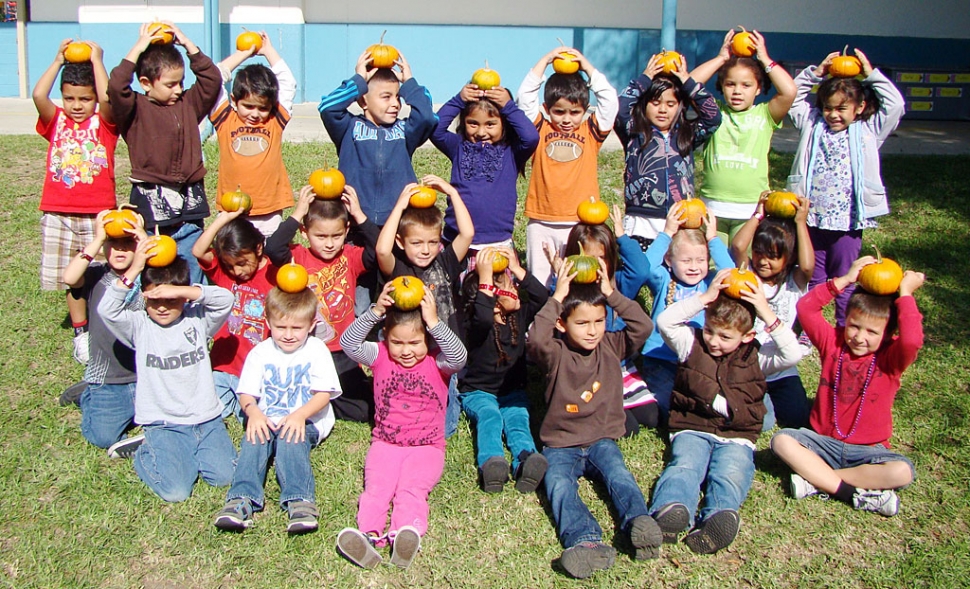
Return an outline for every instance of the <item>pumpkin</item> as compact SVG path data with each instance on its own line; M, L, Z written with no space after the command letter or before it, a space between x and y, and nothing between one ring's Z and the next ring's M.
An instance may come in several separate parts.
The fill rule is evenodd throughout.
M577 215L582 223L590 225L598 225L604 223L609 217L609 208L604 202L597 200L594 196L590 196L588 200L582 201L578 206L577 211Z
M588 284L596 282L598 278L598 272L600 268L599 260L593 256L586 255L582 244L580 244L580 253L575 255L568 256L566 260L572 264L572 271L575 275L573 282L580 284Z
M174 40L174 34L168 26L160 22L154 22L149 25L149 32L153 35L153 39L151 40L151 44L171 44Z
M396 308L405 311L409 311L418 308L424 295L425 287L424 283L418 278L413 276L399 276L391 281L392 286L394 287L390 294Z
M398 50L394 46L382 44L386 29L381 36L378 44L371 45L367 50L371 56L371 65L375 68L392 68L399 56Z
M883 296L892 294L898 291L903 275L903 271L898 263L888 258L883 258L877 247L873 244L877 257L877 261L862 268L859 273L858 282L860 287L871 294Z
M258 33L250 31L245 31L236 38L236 49L242 51L251 51L255 46L255 51L257 52L261 50L263 43L262 38Z
M663 73L670 74L674 73L678 68L682 58L681 54L675 51L668 51L663 49L659 55L659 58Z
M429 208L435 205L437 201L437 194L436 190L428 186L422 186L417 187L414 193L410 196L409 203L410 206L416 208Z
M862 65L860 60L856 56L847 55L848 45L846 45L841 55L833 59L828 71L832 76L836 77L847 78L854 77L860 74L862 70Z
M326 200L332 200L340 198L343 192L345 185L345 176L338 170L333 168L325 169L316 169L309 177L308 183L312 188L317 197Z
M252 208L252 200L250 196L243 192L237 185L237 189L223 194L219 200L219 204L224 211L233 212L240 210L247 212Z
M493 256L492 261L492 269L493 273L497 273L504 272L508 268L509 264L509 259L505 255L496 252Z
M578 72L580 68L580 64L575 54L569 52L563 51L553 60L552 65L553 69L556 73L569 75Z
M790 219L794 218L797 212L798 202L798 196L790 192L780 191L776 191L771 193L765 201L764 210L767 215L784 219Z
M735 299L741 299L742 292L753 292L752 283L756 288L759 283L757 275L752 271L747 268L747 263L742 263L741 267L732 269L730 273L724 282L728 286L722 291L728 296Z
M745 30L743 26L738 27L742 30L736 33L732 39L731 44L731 49L734 54L741 57L750 57L754 55L756 50L752 34Z
M109 238L116 239L123 239L133 236L124 230L128 229L133 229L139 225L138 215L133 210L123 208L109 211L103 218L105 232Z
M86 43L80 42L70 42L67 46L64 52L64 57L67 62L74 63L83 63L91 60L92 52L91 46Z
M278 269L276 276L276 285L282 291L288 293L297 293L301 292L307 287L309 279L308 273L304 266L292 262L285 264Z
M477 70L473 74L471 78L471 83L477 85L479 89L486 91L494 87L500 86L500 76L497 71L490 69L487 60L485 62L485 67Z
M689 229L697 229L701 227L706 218L707 212L706 206L702 200L689 197L681 203L683 203L679 219L685 219L684 228Z
M154 242L145 253L149 256L146 262L148 266L155 267L166 267L174 261L177 255L177 245L174 239L167 235L157 235L148 238Z

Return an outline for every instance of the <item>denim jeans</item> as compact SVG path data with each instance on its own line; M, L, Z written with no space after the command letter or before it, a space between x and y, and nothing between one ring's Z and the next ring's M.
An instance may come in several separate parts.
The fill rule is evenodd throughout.
M89 384L82 394L79 401L82 413L81 428L82 435L89 443L101 448L107 448L122 439L126 431L133 426L135 382L126 384Z
M215 391L221 402L223 407L222 416L224 419L234 415L243 424L244 416L236 394L240 377L225 372L217 371L213 371L213 378Z
M887 448L882 443L872 446L847 443L815 432L807 427L799 429L784 429L776 433L772 440L776 437L784 435L793 438L800 444L817 455L831 468L837 470L869 464L880 464L897 461L906 463L910 468L913 481L917 479L914 465L910 459Z
M445 429L445 437L450 437L456 433L461 410L459 401L457 387L458 377L457 373L452 375L449 381L448 396L448 400L446 412Z
M529 403L525 391L517 390L501 396L482 391L471 391L458 395L461 405L470 421L475 424L477 448L477 463L480 468L489 458L497 456L504 457L503 432L512 457L512 467L513 473L519 464L519 456L521 452L535 452L536 450L530 427L529 416Z
M168 502L179 502L188 498L199 475L212 486L225 486L231 483L237 459L237 454L222 419L219 417L204 423L183 425L160 422L143 426L145 441L137 450L133 460L136 473L159 497Z
M251 443L243 436L238 460L230 489L227 493L227 501L236 498L245 498L251 501L256 512L264 507L264 485L271 456L275 458L276 477L280 487L280 504L283 508L288 501L299 500L315 502L315 482L309 458L310 450L317 444L319 437L317 429L311 423L307 423L304 442L287 442L276 432L270 430L269 440L264 443Z
M176 242L178 255L186 259L188 265L191 284L203 284L205 278L196 258L192 253L192 248L196 241L203 231L200 225L195 222L185 222L175 232L170 235Z
M766 412L763 423L762 431L768 431L774 427L776 423L781 427L794 428L808 427L811 404L807 398L807 394L799 376L793 375L781 379L767 382L767 393L764 398Z
M586 541L598 542L602 540L602 531L599 525L579 496L578 481L581 476L604 483L621 521L620 529L628 532L630 524L634 518L648 513L643 494L636 481L625 465L621 451L613 439L602 439L587 447L543 448L543 454L548 462L544 483L561 543L566 549Z
M697 511L701 486L704 485L704 502L696 521L704 521L716 512L728 509L739 510L752 485L755 467L753 449L740 444L720 441L711 436L691 431L682 431L674 437L670 446L670 459L656 484L650 510L653 515L667 504L680 503L686 506L693 522Z

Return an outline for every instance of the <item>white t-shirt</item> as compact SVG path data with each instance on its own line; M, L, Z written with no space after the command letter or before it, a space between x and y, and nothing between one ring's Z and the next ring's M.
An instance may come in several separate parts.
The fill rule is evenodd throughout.
M792 329L797 318L796 305L799 299L808 292L807 283L804 289L799 288L795 280L794 269L784 284L774 286L762 283L762 287L771 309L782 322ZM766 325L760 317L756 317L754 327L756 334L756 338L766 350L775 345L769 334L765 332ZM765 376L768 382L791 376L798 376L797 367L793 367Z

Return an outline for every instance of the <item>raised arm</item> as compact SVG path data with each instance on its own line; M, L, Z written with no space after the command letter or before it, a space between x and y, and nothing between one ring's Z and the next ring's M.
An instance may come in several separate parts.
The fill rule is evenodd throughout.
M726 33L721 46L716 56L710 60L699 65L690 72L690 77L702 84L706 84L711 78L715 76L718 72L727 62L731 56L730 46L736 31L732 29Z
M405 136L408 152L412 153L429 139L437 126L438 118L434 111L431 96L427 89L419 84L412 76L401 84L400 96L411 108L410 114L406 120L405 129Z
M32 98L42 126L47 127L53 119L57 111L57 107L50 98L50 94L61 68L65 62L64 53L67 47L73 40L65 39L60 44L54 59L50 65L39 78L32 92Z
M393 250L400 220L404 210L408 205L410 197L417 188L417 184L412 183L405 186L400 194L397 202L387 218L376 243L375 250L378 266L383 276L388 277L392 276L396 262Z
M463 95L471 85L466 85L460 93L441 106L438 111L438 122L431 136L432 144L451 160L456 153L463 139L450 130L450 126L466 104Z
M212 244L219 230L226 226L233 220L244 214L245 210L241 209L231 213L224 211L219 212L215 219L197 239L192 248L192 253L204 266L210 266L217 261L215 252L212 248Z
M96 91L98 99L98 114L102 121L110 125L114 122L112 111L108 95L108 74L103 62L103 49L96 43L92 41L83 41L92 48L91 64L93 68Z
M458 191L453 186L437 176L427 174L422 180L425 185L430 186L442 192L448 196L455 213L455 219L459 233L452 242L452 246L458 261L463 261L473 240L475 231L472 219Z
M264 251L274 266L281 266L290 262L292 257L290 245L297 232L301 227L303 219L315 197L311 187L308 185L301 188L295 209L291 214L266 241Z
M771 191L764 191L760 197L754 213L744 224L738 231L731 243L730 250L730 254L735 264L739 266L743 263L749 261L748 251L761 220L765 217L764 204Z
M463 368L467 360L467 352L464 346L456 334L449 328L445 322L439 321L433 328L429 328L428 331L438 346L441 351L436 358L436 364L441 371L447 374L452 374L457 372Z
M814 249L807 224L807 217L810 207L808 198L799 196L795 220L798 267L795 274L795 282L802 290L806 289L814 273L815 263Z
M785 68L774 62L768 54L764 38L759 31L752 31L751 36L756 50L755 57L765 69L769 79L776 90L776 94L769 100L768 109L773 121L777 124L781 123L789 111L796 97L797 89L792 78Z
M367 83L361 74L355 74L351 79L346 80L336 89L329 94L322 97L318 108L321 118L330 138L334 143L339 153L341 142L345 133L352 126L353 118L347 107L367 92Z

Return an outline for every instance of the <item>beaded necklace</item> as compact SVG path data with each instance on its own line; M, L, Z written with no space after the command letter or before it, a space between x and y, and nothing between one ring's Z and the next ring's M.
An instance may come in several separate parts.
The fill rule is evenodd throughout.
M860 421L868 388L871 382L873 376L876 363L876 354L874 353L869 365L865 382L862 391L858 409L848 434L843 433L838 423L838 416L837 403L838 393L842 368L843 357L846 349L844 345L840 349L833 388L833 423L837 434L842 440L846 440L854 434Z

